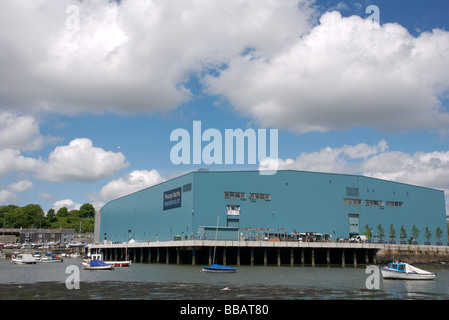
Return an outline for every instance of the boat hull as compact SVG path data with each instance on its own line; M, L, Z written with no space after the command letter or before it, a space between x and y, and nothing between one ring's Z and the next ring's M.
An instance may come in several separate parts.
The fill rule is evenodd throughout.
M31 264L35 264L38 262L36 261L28 261L14 260L13 258L12 262L15 264L20 265Z
M237 268L225 266L213 264L214 265L208 266L204 266L201 268L201 272L218 273L235 273Z
M388 279L409 280L432 280L435 278L435 274L431 273L432 274L426 274L412 273L402 272L390 269L386 267L382 267L381 270L382 275L384 279Z
M39 261L39 262L44 263L50 263L63 262L63 259L42 259L40 260Z
M113 270L114 268L114 266L113 265L110 265L106 266L85 266L84 269L87 270Z

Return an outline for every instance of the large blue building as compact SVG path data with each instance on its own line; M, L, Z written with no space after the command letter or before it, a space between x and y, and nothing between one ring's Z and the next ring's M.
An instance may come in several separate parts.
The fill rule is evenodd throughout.
M272 175L262 175L257 171L206 171L198 170L109 202L101 208L98 241L124 242L134 239L139 242L199 238L213 240L217 237L222 240L250 239L256 237L294 237L300 233L313 232L331 235L334 240L364 233L366 224L372 229L372 235L378 235L378 224L384 231L383 240L389 240L391 225L395 230L395 239L399 244L401 226L407 232L407 241L412 235L413 225L419 230L418 242L424 244L426 227L432 235L430 241L434 243L439 240L445 244L447 237L444 191L355 175L322 173L286 170ZM437 228L443 232L440 239L435 238Z

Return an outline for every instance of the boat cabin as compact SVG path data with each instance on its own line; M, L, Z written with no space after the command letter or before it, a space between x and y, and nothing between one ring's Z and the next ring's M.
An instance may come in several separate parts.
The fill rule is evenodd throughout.
M396 271L402 272L406 272L406 265L403 263L389 263L388 266L389 269L392 269Z

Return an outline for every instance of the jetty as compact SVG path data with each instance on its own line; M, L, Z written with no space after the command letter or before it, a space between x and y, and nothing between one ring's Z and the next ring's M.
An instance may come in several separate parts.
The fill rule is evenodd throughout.
M89 251L97 253L102 253L107 260L122 259L131 260L136 263L154 263L177 264L206 265L212 262L214 248L216 248L215 262L224 265L242 265L285 266L306 265L310 266L325 265L353 266L383 263L392 259L392 255L398 256L403 255L422 257L422 262L432 262L431 260L445 261L449 260L449 246L387 244L380 243L342 243L334 242L262 241L228 241L196 240L175 240L173 241L93 244L89 245Z

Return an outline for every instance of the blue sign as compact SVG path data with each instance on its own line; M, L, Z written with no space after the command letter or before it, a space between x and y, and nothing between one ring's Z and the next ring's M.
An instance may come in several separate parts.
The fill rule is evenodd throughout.
M174 189L164 192L163 205L163 210L167 210L179 207L181 207L181 187Z

